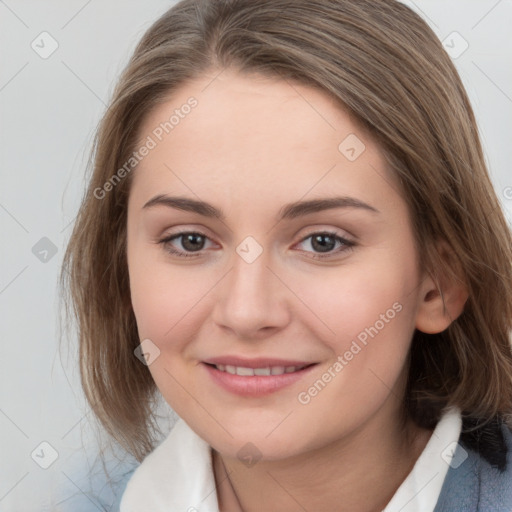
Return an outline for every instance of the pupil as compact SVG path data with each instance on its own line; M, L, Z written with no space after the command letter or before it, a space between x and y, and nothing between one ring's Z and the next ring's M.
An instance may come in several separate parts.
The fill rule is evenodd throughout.
M320 252L327 252L333 249L335 244L335 239L328 235L316 235L312 240L312 245L314 249ZM183 247L188 250L192 251L201 250L204 243L204 239L202 235L194 234L189 234L184 237L183 242Z
M184 237L182 244L183 243L184 248L191 251L200 250L204 244L204 240L202 236L203 235L193 234L189 234Z
M335 240L331 236L327 235L318 235L312 238L312 245L314 249L320 252L327 252L333 249L335 244Z

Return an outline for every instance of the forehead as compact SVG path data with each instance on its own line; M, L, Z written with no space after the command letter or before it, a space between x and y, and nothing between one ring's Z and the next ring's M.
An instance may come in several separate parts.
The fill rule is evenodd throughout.
M260 199L297 199L305 195L326 197L332 191L378 197L385 200L382 187L392 188L386 193L397 194L393 176L387 171L383 156L374 142L333 98L321 90L286 80L244 74L227 70L204 75L183 85L147 115L140 127L139 134L140 145L151 139L155 145L137 166L132 186L137 195L147 196L152 193L181 192L212 196L226 196L254 204Z

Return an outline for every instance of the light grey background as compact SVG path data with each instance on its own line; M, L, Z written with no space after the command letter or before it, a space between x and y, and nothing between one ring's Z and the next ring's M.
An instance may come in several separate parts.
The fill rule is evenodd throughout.
M0 362L0 512L117 510L118 494L135 462L129 458L119 463L116 458L107 457L112 473L121 483L110 490L97 458L98 449L87 408L80 390L73 338L62 340L72 348L59 355L59 309L57 279L63 253L85 185L83 177L95 127L101 116L117 78L142 34L173 2L154 0L141 2L113 0L24 1L0 0L0 50L2 57L0 71L0 208L1 252L0 292L2 354ZM512 217L512 40L512 0L409 0L404 2L424 17L448 47L465 84L476 113L493 182L510 221ZM46 59L39 55L50 50L54 39L59 47ZM54 451L59 455L47 470L39 467L52 461Z

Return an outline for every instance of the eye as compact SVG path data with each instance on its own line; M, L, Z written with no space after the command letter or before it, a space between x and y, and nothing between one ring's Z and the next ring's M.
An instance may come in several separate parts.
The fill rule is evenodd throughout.
M356 244L352 241L340 236L334 232L314 232L303 239L300 243L310 247L313 251L317 251L312 254L312 258L328 258L352 249ZM310 252L307 249L306 252Z
M312 257L318 259L329 258L352 249L357 244L333 232L324 231L313 233L302 239L298 245L303 244L309 247L312 251L307 248L303 252L312 252ZM196 231L182 231L184 232L175 233L158 241L159 244L163 245L166 251L171 254L180 257L198 257L205 248L206 243L210 241L208 236L203 233ZM175 246L180 245L181 249Z
M198 256L201 254L193 254L196 253L200 253L205 247L205 242L210 239L203 233L195 231L185 231L173 234L159 241L158 243L163 245L166 251L179 257L191 257ZM181 239L179 243L183 250L177 249L173 246L173 242Z

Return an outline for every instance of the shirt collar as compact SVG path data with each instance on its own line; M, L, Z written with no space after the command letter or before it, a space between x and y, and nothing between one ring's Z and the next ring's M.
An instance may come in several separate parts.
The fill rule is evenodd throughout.
M433 511L439 498L442 486L449 468L460 462L453 457L460 435L462 424L460 410L454 407L449 409L443 414L423 451L417 460L413 468L396 492L386 507L383 512L402 512Z
M120 508L121 512L139 512L146 509L155 512L174 510L186 512L219 512L210 446L189 427L184 420L179 419L166 439L145 459L132 476L123 495ZM448 468L455 462L452 458L459 438L462 424L460 412L457 408L450 408L443 414L426 446L411 471L386 507L383 512L396 512L431 511L435 508Z
M139 512L143 510L150 510L156 512L180 511L185 512L219 512L214 475L213 471L210 446L189 427L184 420L178 419L167 438L150 454L146 458L137 469L129 481L122 498L120 512Z

